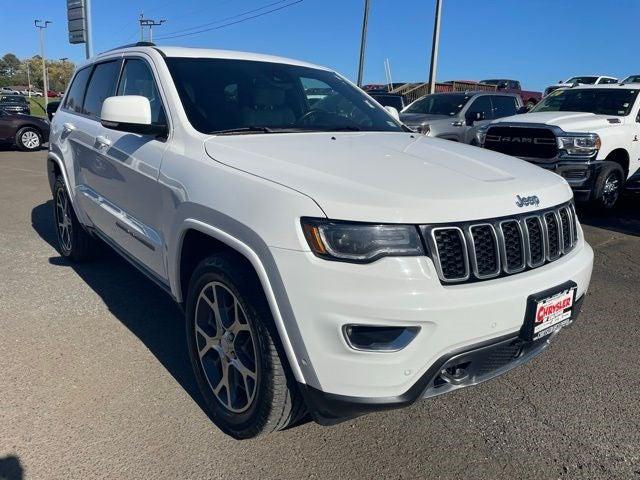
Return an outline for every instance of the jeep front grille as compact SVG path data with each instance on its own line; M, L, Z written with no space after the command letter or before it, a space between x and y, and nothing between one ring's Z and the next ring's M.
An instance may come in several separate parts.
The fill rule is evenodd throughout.
M426 225L421 227L441 282L447 284L484 280L517 273L539 267L553 261L570 252L577 242L577 226L575 210L571 204L565 204L560 206L522 215L447 225Z

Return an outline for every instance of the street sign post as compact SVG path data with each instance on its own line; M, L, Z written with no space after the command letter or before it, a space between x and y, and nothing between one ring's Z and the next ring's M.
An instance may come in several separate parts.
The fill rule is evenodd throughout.
M88 59L92 54L91 38L90 31L91 27L90 16L90 0L67 0L67 15L68 21L69 43L76 44L86 43L86 55Z

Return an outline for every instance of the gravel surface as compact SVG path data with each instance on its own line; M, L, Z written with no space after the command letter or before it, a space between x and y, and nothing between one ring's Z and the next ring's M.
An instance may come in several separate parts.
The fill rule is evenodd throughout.
M222 434L205 416L187 358L181 314L168 297L115 254L107 252L94 262L74 267L61 259L54 246L51 197L45 172L45 152L27 153L0 150L0 448L0 480L33 479L90 479L94 478L177 479L422 478L463 479L640 479L640 313L640 199L626 199L618 210L605 218L581 211L587 238L596 252L593 281L578 323L561 333L542 357L497 379L401 410L374 414L328 428L309 423L257 440L237 442Z

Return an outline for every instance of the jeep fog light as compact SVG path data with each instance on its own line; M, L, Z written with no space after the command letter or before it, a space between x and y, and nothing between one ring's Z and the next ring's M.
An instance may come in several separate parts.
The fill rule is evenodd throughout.
M399 327L377 326L351 325L344 325L343 332L346 340L349 346L357 350L376 351L391 352L400 350L406 347L415 337L419 331L421 327Z

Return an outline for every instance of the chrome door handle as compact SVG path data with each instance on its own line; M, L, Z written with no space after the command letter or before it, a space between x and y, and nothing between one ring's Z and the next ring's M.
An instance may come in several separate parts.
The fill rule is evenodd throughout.
M63 124L63 130L66 132L72 132L76 130L76 126L68 122Z
M100 135L96 137L96 143L100 146L104 148L109 147L111 144L111 140L103 136Z

